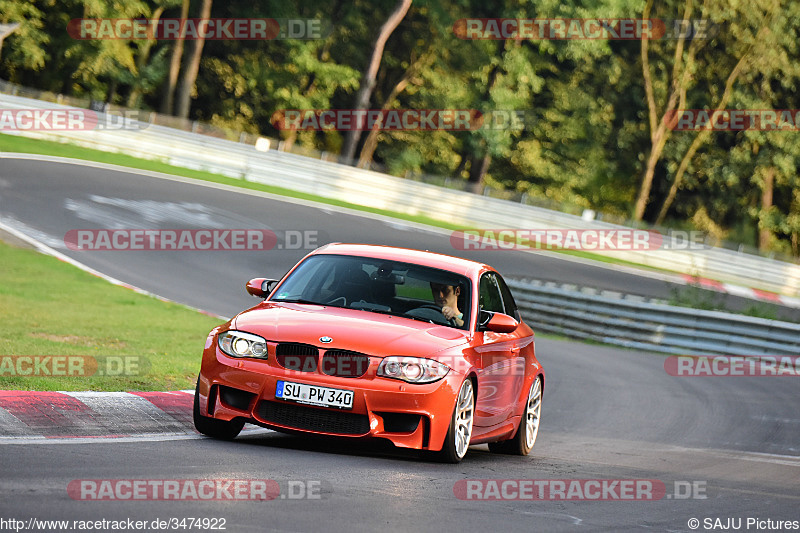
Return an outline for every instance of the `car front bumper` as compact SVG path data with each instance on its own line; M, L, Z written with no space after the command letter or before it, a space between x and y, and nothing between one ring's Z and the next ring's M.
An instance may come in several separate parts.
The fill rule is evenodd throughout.
M361 439L380 438L389 440L397 447L432 450L437 451L441 449L450 424L457 394L465 375L451 369L445 377L433 383L414 384L375 375L381 358L372 357L367 372L360 378L330 376L317 372L305 372L289 370L279 365L273 356L266 360L232 358L221 352L214 341L204 352L198 390L200 413L221 420L243 418L248 422L278 430ZM352 410L308 405L275 397L278 380L354 391Z

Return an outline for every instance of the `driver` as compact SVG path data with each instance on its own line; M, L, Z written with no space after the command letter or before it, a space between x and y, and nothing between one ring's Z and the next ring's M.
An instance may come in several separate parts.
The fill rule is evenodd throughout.
M458 327L464 326L463 313L458 310L458 298L461 293L461 286L447 285L435 283L430 283L430 285L434 301L437 306L441 307L441 311L445 318L452 324Z

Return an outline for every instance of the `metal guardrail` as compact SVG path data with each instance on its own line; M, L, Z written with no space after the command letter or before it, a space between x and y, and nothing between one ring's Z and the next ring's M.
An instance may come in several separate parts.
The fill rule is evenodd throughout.
M684 355L734 355L751 356L800 355L800 324L732 314L673 306L624 296L617 293L603 292L589 293L535 280L507 280L525 321L536 331L560 334L568 337L595 341L630 348Z
M78 131L32 131L18 132L27 136L73 143L82 146L149 159L159 160L178 166L203 170L374 208L414 215L425 215L468 228L572 229L619 230L625 227L546 209L449 189L339 164L274 150L259 152L253 146L146 123L143 128ZM707 278L795 297L800 296L800 265L781 262L724 249L707 247L702 249L680 250L675 249L598 251L594 253L653 267ZM0 93L0 108L50 108L65 106ZM432 213L430 205L437 205Z

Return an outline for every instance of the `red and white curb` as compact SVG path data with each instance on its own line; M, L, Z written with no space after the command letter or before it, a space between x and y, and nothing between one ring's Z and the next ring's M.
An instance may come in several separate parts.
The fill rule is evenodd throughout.
M18 444L68 442L72 443L110 441L117 442L149 440L171 440L203 437L194 429L192 414L194 391L185 390L166 392L51 392L29 391L0 391L0 444Z
M685 274L681 276L685 285L696 285L704 289L711 290L735 296L767 302L794 308L800 308L800 298L796 298L754 288L749 288L722 282L706 278L698 277Z

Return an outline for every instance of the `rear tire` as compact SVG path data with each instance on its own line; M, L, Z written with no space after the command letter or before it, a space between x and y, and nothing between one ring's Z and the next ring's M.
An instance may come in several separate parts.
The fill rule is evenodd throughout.
M216 439L225 440L232 440L237 437L244 425L245 421L239 418L228 421L219 420L205 416L200 413L199 398L199 378L198 380L195 393L193 409L193 418L195 427L200 433Z
M467 453L472 433L473 426L475 402L474 397L474 388L471 380L467 378L462 384L457 396L450 424L442 449L437 456L438 461L449 463L459 463Z
M511 439L497 442L489 443L490 452L513 455L528 455L535 443L538 434L539 424L541 416L542 392L541 378L536 377L529 391L528 397L521 421L516 433Z

